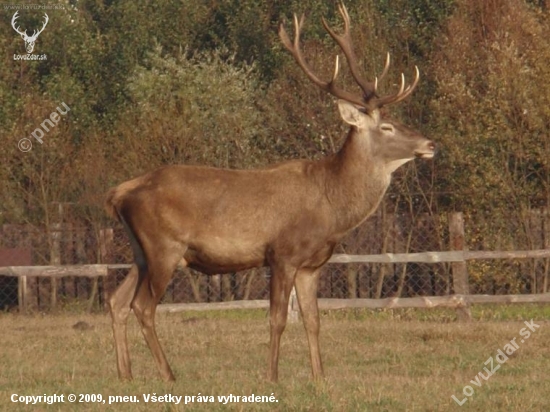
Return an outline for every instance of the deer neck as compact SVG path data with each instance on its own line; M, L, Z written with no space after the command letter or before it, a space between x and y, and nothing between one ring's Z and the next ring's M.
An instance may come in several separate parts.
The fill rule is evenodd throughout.
M347 231L357 226L367 219L377 208L385 193L391 181L391 173L386 167L382 159L378 158L373 150L368 136L360 136L352 127L344 144L340 151L328 161L332 163L327 178L327 197L331 205L337 213L336 224L339 230Z

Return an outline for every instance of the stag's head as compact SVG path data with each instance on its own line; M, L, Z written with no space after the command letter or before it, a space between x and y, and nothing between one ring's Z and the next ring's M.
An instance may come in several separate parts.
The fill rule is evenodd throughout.
M282 23L279 28L279 35L284 45L290 52L309 79L319 87L339 99L338 104L341 116L344 121L352 126L353 132L358 133L368 145L370 151L389 166L393 170L407 161L416 158L433 158L435 147L434 143L412 129L395 121L385 118L380 111L385 106L402 101L414 92L419 80L419 69L415 67L415 77L411 85L405 86L405 76L402 73L400 89L394 94L383 96L378 96L378 84L387 74L390 63L390 57L388 53L382 74L373 81L369 82L362 78L354 51L350 31L350 18L347 10L343 4L339 4L339 10L344 22L344 34L338 34L322 19L323 26L343 51L352 75L363 93L357 94L351 93L336 86L335 82L339 71L339 60L337 55L334 73L330 81L324 81L314 74L306 62L300 48L300 35L304 22L304 15L300 19L294 14L295 37L292 43Z
M24 41L26 50L29 54L33 52L36 40L40 34L45 28L49 20L48 14L44 13L44 20L42 28L39 30L34 30L32 35L30 36L27 35L26 30L22 31L19 26L16 26L16 20L19 16L18 15L18 11L16 11L13 17L11 22L12 26L16 32L20 34Z

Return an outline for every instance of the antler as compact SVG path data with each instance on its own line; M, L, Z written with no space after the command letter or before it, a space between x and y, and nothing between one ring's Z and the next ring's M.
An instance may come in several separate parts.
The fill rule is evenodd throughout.
M15 31L26 39L33 40L31 39L36 39L40 33L44 30L46 26L49 21L49 17L45 12L44 14L45 20L41 29L37 31L38 30L34 30L32 36L28 36L26 32L26 30L22 31L19 26L15 27L16 21L16 20L19 16L18 17L18 12L17 10L13 17L11 23Z
M294 43L292 43L284 27L283 23L280 24L279 29L279 36L284 46L288 49L304 72L314 83L322 89L337 97L363 107L364 103L360 97L346 91L337 87L334 83L338 74L339 68L339 60L337 55L336 59L335 68L332 80L325 82L318 78L309 67L305 61L300 48L300 34L305 18L303 14L299 21L295 13L294 15L294 20L295 32Z
M32 38L37 38L40 33L44 30L49 20L49 18L47 14L45 13L44 12L45 20L41 29L37 32L34 30Z
M17 33L23 36L27 37L26 31L21 31L21 29L20 28L15 26L16 20L19 16L18 15L18 11L16 11L15 14L14 14L11 22L12 26Z
M330 27L324 18L322 18L322 23L324 27L330 35L337 43L344 53L352 75L355 80L364 92L364 100L369 101L376 92L377 80L374 82L366 82L360 75L356 57L354 51L353 44L350 32L350 17L346 8L343 3L339 3L338 6L339 11L344 21L344 33L341 35L336 34ZM384 69L380 77L381 81L387 73L389 68L390 58L388 52Z
M405 79L403 73L401 76L401 85L398 92L391 95L380 97L377 94L378 81L383 79L386 75L389 69L390 61L390 56L388 52L383 71L379 78L375 78L374 82L369 82L361 77L357 61L354 50L350 32L350 19L348 11L343 3L339 3L338 7L344 21L344 33L340 36L330 27L324 18L322 20L323 26L343 51L351 71L352 76L364 93L361 97L338 88L334 84L338 71L338 56L336 59L336 65L335 72L330 82L322 82L311 70L307 65L300 50L299 43L300 32L304 21L303 14L299 22L294 14L295 28L295 35L294 44L292 44L281 22L279 30L279 35L284 45L292 54L302 69L311 80L321 88L337 97L358 105L368 109L380 108L385 105L400 102L411 94L417 85L419 80L419 70L415 65L416 75L413 83L405 88Z

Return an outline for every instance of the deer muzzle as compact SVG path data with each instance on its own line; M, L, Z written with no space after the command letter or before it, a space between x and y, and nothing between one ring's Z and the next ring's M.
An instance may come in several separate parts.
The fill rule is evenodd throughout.
M423 146L423 147L415 151L414 155L418 158L426 159L430 159L434 157L435 153L435 143L432 141L427 141Z

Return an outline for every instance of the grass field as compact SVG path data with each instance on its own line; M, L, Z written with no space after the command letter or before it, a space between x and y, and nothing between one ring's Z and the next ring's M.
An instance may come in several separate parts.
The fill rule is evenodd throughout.
M0 313L1 346L0 357L0 410L70 410L173 411L192 410L325 411L446 411L450 410L501 411L548 411L550 386L550 307L532 305L528 306L478 306L474 308L475 322L464 324L456 322L453 310L391 310L377 311L355 310L322 313L321 340L326 380L317 384L310 381L310 369L305 334L301 324L288 325L283 337L278 385L265 382L268 345L268 322L265 311L238 311L157 315L157 331L178 380L168 385L160 379L133 315L129 327L129 339L135 380L131 382L119 382L116 376L115 356L108 315L55 314L26 316ZM65 403L26 405L10 401L14 393L18 396L63 394ZM233 402L223 405L217 397L231 395L273 396L278 402L254 403ZM497 368L496 356L515 337L518 349L485 381L478 373ZM180 404L144 402L146 394L183 396ZM72 403L66 398L70 394L101 395L106 403ZM108 396L136 396L139 403L116 403L108 406ZM539 327L527 338L519 333L531 318ZM184 406L185 396L195 396L195 401ZM197 402L197 395L208 397L209 403ZM452 394L460 401L467 399L461 407L452 398ZM486 362L491 356L495 362L493 366ZM74 327L79 321L83 328Z

